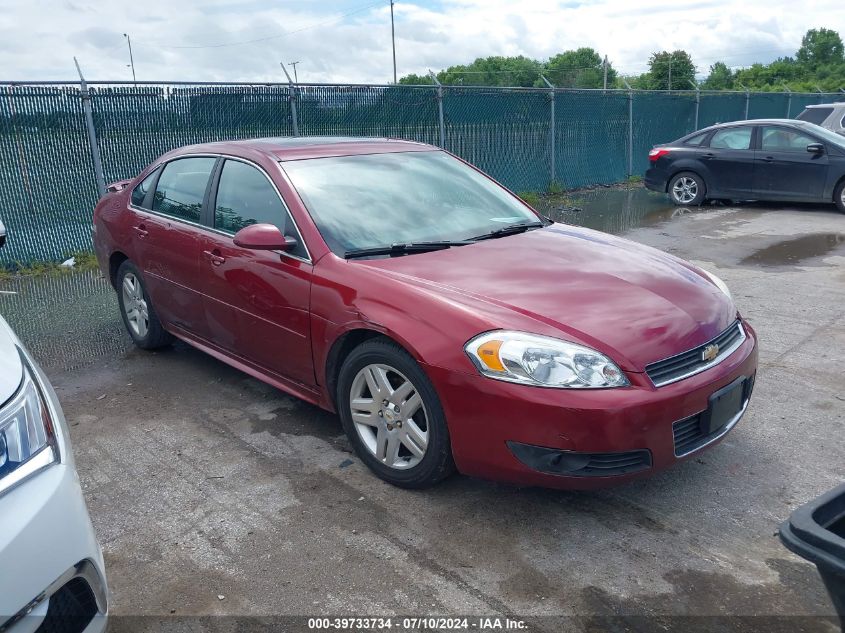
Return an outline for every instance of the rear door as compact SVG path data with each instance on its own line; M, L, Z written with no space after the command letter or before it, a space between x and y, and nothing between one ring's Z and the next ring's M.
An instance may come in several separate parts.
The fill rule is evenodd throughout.
M759 148L755 152L754 197L774 199L804 201L823 200L829 161L827 153L812 153L807 151L807 145L821 141L803 132L791 127L775 125L760 125Z
M217 170L209 200L209 223L213 229L204 233L201 249L201 278L209 339L232 354L298 383L310 386L315 384L311 351L309 311L312 267L307 250L279 193L268 174L257 165L228 157ZM254 223L270 223L298 241L297 247L288 252L252 250L236 246L232 238L239 229Z
M700 156L710 176L705 178L709 194L717 191L719 196L743 198L751 196L753 176L755 166L752 145L754 125L743 125L717 129L711 136L708 147Z
M158 315L164 322L195 334L203 330L204 321L201 296L197 291L200 253L200 219L216 157L183 157L170 161L156 173L144 192L133 192L133 218L132 227L135 256L144 276L147 288Z

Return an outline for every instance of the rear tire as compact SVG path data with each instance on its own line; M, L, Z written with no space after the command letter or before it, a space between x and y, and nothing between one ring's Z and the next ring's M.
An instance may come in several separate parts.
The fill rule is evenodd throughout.
M413 358L400 346L385 337L366 341L352 351L343 362L338 379L337 408L345 431L360 458L379 478L399 487L417 489L430 487L455 471L446 419L438 395L427 376Z
M668 194L673 203L679 206L697 206L701 205L705 198L706 189L704 181L699 175L692 172L680 172L671 179L668 186Z
M837 207L840 212L845 213L845 178L838 183L835 189L834 194L834 201Z
M120 309L124 324L135 345L142 349L149 350L157 349L170 345L175 338L163 328L147 292L140 272L131 261L127 260L120 265L116 275L115 283Z

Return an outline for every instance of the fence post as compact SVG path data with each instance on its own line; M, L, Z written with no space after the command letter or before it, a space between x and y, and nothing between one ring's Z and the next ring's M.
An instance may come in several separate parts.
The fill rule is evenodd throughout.
M695 118L694 129L696 132L699 128L699 120L700 98L700 88L698 84L691 80L689 81L693 86L695 90L696 94L695 101Z
M440 139L440 147L445 150L445 125L443 103L443 87L433 72L429 68L429 75L437 87L436 89L438 104L439 129Z
M744 119L748 121L749 115L750 91L746 87L740 83L737 84L745 91L746 100L745 98L745 110Z
M820 88L817 84L816 89L819 94L819 103L821 104L823 101L824 93L821 88Z
M784 84L784 87L787 92L788 96L787 103L787 108L786 119L791 118L792 91L788 86Z
M289 98L291 110L292 125L294 136L300 137L296 101L296 85L292 80L283 62L279 63L288 81L289 89Z
M631 87L627 80L623 76L622 80L628 90L628 148L628 157L627 176L629 177L633 175L633 92Z
M99 196L102 197L106 192L104 172L99 149L94 125L91 99L87 83L75 56L74 60L80 79L80 85L82 102L87 134L91 152L95 178Z
M549 140L550 162L550 171L551 177L550 184L556 182L556 138L555 105L555 87L549 82L545 76L541 75L541 78L551 91L549 91L550 109L550 135Z

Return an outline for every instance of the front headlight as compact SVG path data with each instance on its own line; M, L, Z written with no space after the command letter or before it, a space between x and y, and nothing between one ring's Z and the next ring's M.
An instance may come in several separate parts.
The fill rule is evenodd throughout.
M629 382L623 372L606 356L590 348L553 338L532 334L510 331L493 331L476 337L466 344L465 351L483 375L500 380L537 386L564 388L602 388L627 386Z
M733 301L732 295L728 287L719 277L712 273L704 269L701 269L710 280L732 301Z
M22 383L17 393L0 411L0 495L4 492L47 465L57 461L58 453L54 428L48 407L30 368L24 363L24 374Z

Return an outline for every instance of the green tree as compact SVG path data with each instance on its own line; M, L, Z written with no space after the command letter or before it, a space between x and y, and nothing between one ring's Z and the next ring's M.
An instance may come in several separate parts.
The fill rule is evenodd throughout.
M558 87L573 88L602 88L604 79L604 66L602 57L593 48L583 47L576 50L569 50L551 57L545 65L543 73L551 83ZM616 81L617 74L615 69L608 62L607 75L607 88L613 88ZM545 86L540 79L535 85Z
M532 86L541 73L542 65L538 61L522 56L511 57L497 56L476 59L471 64L452 66L445 70L437 73L438 80L444 84L498 86L517 86L528 87Z
M843 41L837 32L826 28L809 29L802 39L802 43L796 55L796 60L810 69L814 69L822 65L839 64L845 61L843 57Z
M653 53L649 60L649 71L639 78L638 87L655 90L687 90L691 88L691 83L695 78L695 67L689 54L682 50L677 50L671 53L665 51Z
M729 90L734 88L734 77L732 71L725 63L720 61L711 65L709 75L701 85L701 89L708 90Z
M433 84L432 78L428 75L420 75L412 73L399 78L398 83L405 85L426 85Z

